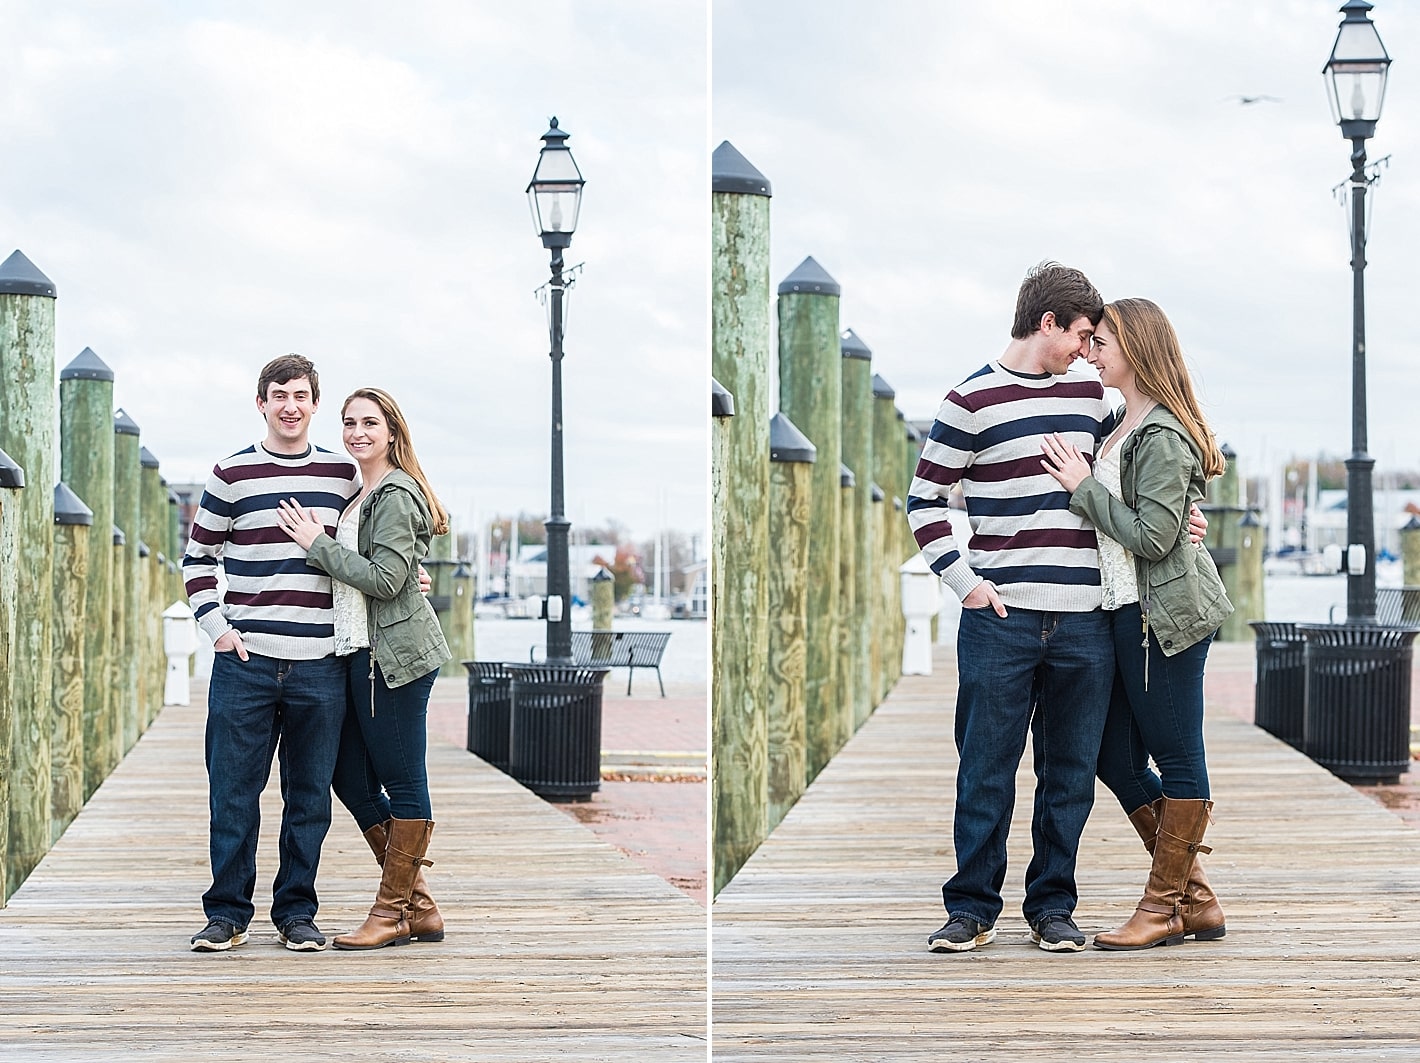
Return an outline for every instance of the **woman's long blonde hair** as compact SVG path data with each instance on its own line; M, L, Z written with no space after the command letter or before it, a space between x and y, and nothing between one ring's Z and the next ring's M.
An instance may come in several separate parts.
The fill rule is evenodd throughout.
M1180 421L1203 455L1203 473L1209 479L1223 474L1226 467L1225 459L1201 411L1176 333L1163 311L1152 301L1141 298L1128 298L1105 304L1103 317L1114 333L1126 360L1134 373L1139 390L1165 407Z
M394 466L404 471L416 481L430 509L434 521L433 534L446 535L449 531L448 513L438 499L416 457L407 423L397 403L387 392L376 388L359 388L345 399L341 411L342 421L349 403L356 399L365 399L374 403L380 410L390 431L389 459Z

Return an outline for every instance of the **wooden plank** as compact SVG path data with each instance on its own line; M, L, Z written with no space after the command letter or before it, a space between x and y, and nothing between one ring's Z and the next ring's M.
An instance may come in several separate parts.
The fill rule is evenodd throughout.
M430 746L429 765L436 822L429 878L448 925L446 941L363 952L289 953L267 920L279 808L274 783L266 792L252 940L225 954L193 954L187 939L204 924L199 897L208 884L206 779L202 764L203 705L167 707L0 914L0 1059L11 1060L258 1059L276 1055L304 1060L400 1059L449 1060L619 1059L704 1060L706 1030L705 909L482 761L443 741ZM354 823L337 803L320 870L321 926L328 935L358 926L373 897L378 871Z
M939 648L934 677L906 677L717 899L713 909L714 1059L879 1060L938 1057L965 1060L1179 1060L1223 1056L1233 1059L1416 1059L1420 1049L1420 834L1293 750L1224 709L1211 693L1206 732L1216 812L1208 870L1229 918L1225 940L1133 953L1046 954L1032 945L1020 911L1022 873L1030 857L1029 807L1035 778L1023 764L1011 837L1004 910L996 943L968 954L929 954L925 936L944 922L939 883L953 871L951 822L956 756L952 735L955 664L950 648ZM1077 921L1088 934L1115 927L1133 910L1147 871L1145 853L1114 799L1102 787L1081 847ZM1252 646L1215 645L1209 673L1236 676L1252 670Z

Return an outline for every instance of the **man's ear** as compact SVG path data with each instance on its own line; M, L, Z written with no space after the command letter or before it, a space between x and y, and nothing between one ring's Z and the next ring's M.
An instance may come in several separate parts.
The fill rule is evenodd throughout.
M1048 333L1054 329L1057 325L1056 319L1053 311L1046 311L1041 317L1038 330L1042 333Z

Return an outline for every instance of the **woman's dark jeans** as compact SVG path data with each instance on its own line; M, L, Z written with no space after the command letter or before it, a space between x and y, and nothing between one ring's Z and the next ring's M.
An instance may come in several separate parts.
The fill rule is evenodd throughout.
M386 686L381 669L375 665L373 713L371 703L370 651L364 648L348 658L348 707L341 735L333 782L335 795L353 815L362 833L392 817L400 819L432 820L426 768L426 722L428 701L438 670L392 690Z
M1162 796L1177 799L1208 799L1210 794L1202 731L1204 710L1203 675L1212 635L1174 655L1165 657L1152 631L1149 636L1147 691L1145 687L1145 659L1140 608L1137 602L1106 613L1111 619L1117 670L1099 758L1098 774L1128 814ZM1151 756L1158 772L1149 766Z

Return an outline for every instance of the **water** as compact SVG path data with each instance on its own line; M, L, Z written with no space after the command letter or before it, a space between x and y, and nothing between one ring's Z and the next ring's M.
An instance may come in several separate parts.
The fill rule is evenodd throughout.
M705 620L674 620L658 621L635 618L617 618L612 625L615 631L672 631L661 662L660 671L665 683L705 684L708 676L708 628ZM475 655L478 660L517 662L528 662L530 649L536 646L539 659L544 655L546 640L546 621L475 618Z

